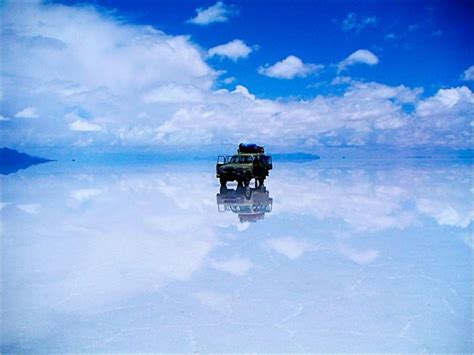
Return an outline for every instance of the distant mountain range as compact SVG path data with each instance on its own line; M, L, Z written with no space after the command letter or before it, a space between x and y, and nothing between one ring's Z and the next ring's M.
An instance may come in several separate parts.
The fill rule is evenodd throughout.
M8 148L0 148L0 174L5 175L11 174L21 169L25 169L31 166L48 162L53 161L48 159L37 157L31 156L25 153L21 153L13 149Z

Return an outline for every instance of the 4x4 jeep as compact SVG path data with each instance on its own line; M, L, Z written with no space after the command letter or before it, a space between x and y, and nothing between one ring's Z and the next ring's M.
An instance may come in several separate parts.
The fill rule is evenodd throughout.
M251 180L254 179L257 185L257 181L261 186L272 168L272 157L264 154L264 148L255 144L243 144L241 143L238 148L236 155L230 156L218 156L216 167L216 177L219 178L221 186L226 186L227 181L237 181L239 186L248 186Z

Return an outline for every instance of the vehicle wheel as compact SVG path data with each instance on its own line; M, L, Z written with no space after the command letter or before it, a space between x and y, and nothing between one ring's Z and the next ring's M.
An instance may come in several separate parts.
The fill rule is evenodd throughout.
M243 180L243 183L246 188L247 187L249 186L250 182L251 179L247 177Z
M262 186L264 184L265 178L259 178L258 181L259 181L259 185Z
M224 186L225 188L227 181L225 178L221 177L220 178L220 182L221 186Z
M250 200L252 193L251 189L249 188L248 187L245 191L245 196L247 200Z

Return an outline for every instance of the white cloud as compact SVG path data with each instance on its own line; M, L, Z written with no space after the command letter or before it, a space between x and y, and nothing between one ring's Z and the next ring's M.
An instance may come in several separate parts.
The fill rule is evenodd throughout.
M234 77L228 77L226 78L222 81L226 84L230 84L234 82L235 82L236 78Z
M470 210L461 211L456 209L445 202L435 198L425 197L417 200L416 204L419 211L431 216L436 219L436 220L439 225L446 225L459 227L464 228L470 225L474 219L474 212L472 209Z
M346 17L340 22L341 30L345 32L354 31L358 33L362 30L367 27L375 27L378 23L378 18L374 16L367 17L361 18L355 13L351 12L346 15ZM333 22L338 23L338 20Z
M252 268L253 264L249 259L237 257L234 257L227 260L219 261L215 261L210 265L215 269L225 272L238 276L243 276Z
M18 112L13 116L16 118L35 118L39 117L39 114L36 108L34 107L27 107L22 110Z
M448 115L450 111L454 111L453 108L457 107L461 108L467 105L466 109L468 110L474 103L474 94L465 86L457 88L441 89L432 97L425 100L418 105L416 114L422 117L433 116L433 115L437 116L442 112ZM445 124L450 124L453 122L446 121Z
M0 115L0 121L8 121L11 119L8 117L6 117L2 115Z
M237 39L224 44L214 47L209 49L208 53L209 57L217 56L229 58L236 62L239 58L247 58L252 51L252 48L246 45L244 41Z
M243 96L251 100L255 100L255 95L251 94L247 88L241 85L237 85L234 91L232 91L232 94L238 94Z
M320 65L305 63L299 58L293 55L289 55L288 57L270 66L260 67L259 72L260 74L275 78L284 79L292 79L295 77L305 77L310 74L315 72L324 66Z
M66 96L72 96L78 100L83 93L90 95L110 92L115 95L149 86L173 81L180 84L192 82L209 88L215 73L203 60L199 49L191 43L187 36L169 36L151 27L126 24L107 13L102 13L92 7L46 5L30 2L8 4L4 10L4 27L9 29L9 33L4 39L9 46L4 55L4 72L26 77L44 85L43 91L53 89ZM59 47L50 45L57 42L63 44ZM37 92L42 92L40 85Z
M101 194L103 190L92 188L88 189L80 189L72 191L70 194L72 198L80 202L84 202L93 198Z
M207 25L213 23L223 22L227 22L231 16L235 15L236 11L233 6L227 5L220 1L213 5L207 8L200 8L196 9L197 15L193 18L187 22L198 25Z
M338 67L340 72L349 66L357 64L366 64L371 66L378 64L379 60L377 56L370 51L365 49L359 49L351 54L345 59L339 63Z
M147 103L173 103L196 102L200 102L204 100L205 94L199 89L193 86L189 85L178 85L174 83L171 83L154 89L144 95L143 101Z
M331 81L331 85L340 85L349 84L353 81L351 77L347 76L337 76Z
M206 54L186 36L171 36L150 27L131 25L93 8L24 2L11 2L4 8L4 14L3 93L3 117L14 117L18 107L24 107L24 102L41 114L41 119L13 119L4 125L4 145L28 144L49 147L96 146L106 150L115 147L143 146L164 147L182 145L189 149L204 145L216 146L223 142L256 141L286 149L304 144L308 150L320 145L364 145L379 144L403 146L432 145L454 147L469 147L473 106L472 93L467 87L446 89L431 97L421 98L421 89L352 80L342 77L333 81L346 84L339 93L306 98L263 99L241 84L232 89L216 90L218 73L205 62ZM321 66L304 63L298 57L290 56L281 62L259 69L263 74L283 78L289 78L308 75ZM341 63L343 67L357 63L374 64L379 60L368 51L358 50ZM73 129L91 132L101 130L101 134L79 134Z
M462 76L462 79L465 81L473 81L474 79L474 65L472 65L467 69L465 70Z
M74 131L89 132L95 132L100 131L102 130L101 126L84 120L77 120L69 124L69 128Z

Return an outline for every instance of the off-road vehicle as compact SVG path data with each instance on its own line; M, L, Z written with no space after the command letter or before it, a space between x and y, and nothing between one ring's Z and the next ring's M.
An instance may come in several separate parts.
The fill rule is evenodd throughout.
M230 181L237 181L239 186L248 186L251 180L255 178L255 185L260 184L261 186L272 168L272 160L271 156L265 155L264 148L255 144L245 144L241 143L238 148L236 155L230 156L218 156L216 167L216 176L220 181L221 186L226 186L226 183Z

